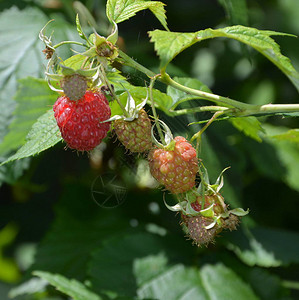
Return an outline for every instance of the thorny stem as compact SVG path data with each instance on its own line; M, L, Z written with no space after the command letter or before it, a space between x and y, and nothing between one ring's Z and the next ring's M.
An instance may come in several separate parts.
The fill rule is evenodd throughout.
M156 80L160 75L158 74L159 75L155 75L151 80L149 88L149 94L151 102L151 106L153 114L156 127L160 138L163 145L165 145L165 141L164 137L159 121L159 119L156 112L153 96L152 91L154 84Z
M113 99L115 99L122 110L124 114L125 117L129 117L129 113L126 110L124 106L119 99L111 85L107 79L105 71L102 65L101 66L101 78L107 86L112 95Z

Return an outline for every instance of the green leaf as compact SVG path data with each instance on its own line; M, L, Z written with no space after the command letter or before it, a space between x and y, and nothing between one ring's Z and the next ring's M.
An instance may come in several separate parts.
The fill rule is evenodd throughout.
M12 120L11 115L15 107L15 101L13 101L13 97L17 89L17 81L21 78L28 76L40 76L43 72L44 55L42 51L43 44L38 41L38 33L47 21L46 17L42 12L35 8L28 8L22 11L15 7L5 10L0 13L0 28L1 44L0 49L1 53L0 70L0 141L2 140L7 131L7 127Z
M15 81L20 78L20 76L36 75L41 74L41 66L43 63L43 59L44 55L41 51L43 46L39 41L38 34L40 30L48 20L42 12L35 8L28 8L22 11L21 11L15 7L13 7L1 13L0 24L1 46L1 55L0 88L4 86L8 80L13 76Z
M14 112L14 119L9 128L9 133L5 137L0 146L0 154L5 154L19 147L24 144L26 136L34 123L36 122L37 118L44 114L55 101L58 94L50 90L47 84L44 80L29 77L19 80L19 86L15 98L17 102L17 106Z
M271 136L271 138L275 139L279 141L287 141L295 143L299 143L299 129L291 129L284 133Z
M198 42L197 37L197 32L191 33L187 33L171 32L159 30L149 31L149 35L151 39L151 42L155 42L155 49L157 53L161 59L161 69L165 69L169 62L173 60L177 55L197 42Z
M94 252L90 267L89 273L94 290L99 292L103 289L117 292L120 296L135 296L138 283L143 283L146 277L148 279L158 276L165 268L165 258L162 253L166 253L169 261L173 260L182 254L190 251L188 243L183 240L178 240L176 236L160 236L144 232L127 235L120 237L112 238L104 243L103 247ZM160 261L162 265L157 266L155 262L148 271L142 268L150 261L154 262ZM162 299L174 299L170 297ZM182 256L179 260L182 261ZM156 268L154 269L155 264Z
M155 49L160 57L161 59L161 68L165 69L170 61L174 59L176 55L177 55L194 44L207 39L218 37L224 37L237 40L254 48L266 57L280 69L292 82L299 91L299 74L295 69L288 58L281 54L279 45L269 36L276 35L285 35L292 36L289 34L272 31L259 30L254 28L238 25L217 29L207 29L192 33L169 32L160 30L150 31L149 34L151 38L151 41L155 43Z
M129 0L108 0L106 7L106 13L109 20L118 23L122 22L134 16L138 12L146 9L150 9L163 26L164 28L168 30L167 26L164 6L165 4L159 1Z
M181 265L176 265L168 269L168 270L144 284L141 288L138 289L138 296L143 299L148 298L162 299L185 300L190 299L207 300L211 299L220 300L258 299L248 285L230 269L221 264L215 265L206 265L198 270L194 268L188 268Z
M191 100L199 99L198 96L195 96L169 86L167 88L167 95L171 97L172 101L171 106L167 107L169 109L175 109L180 103ZM211 92L209 88L204 84L198 80L197 79L180 77L175 77L174 80L175 81L180 84L188 87L206 92Z
M35 155L53 146L57 143L62 140L53 112L54 111L50 110L43 115L42 115L32 127L31 131L29 133L26 138L26 142L15 154L10 157L4 162L1 164L5 164L12 161Z
M182 265L175 265L164 272L155 277L151 280L147 282L138 289L137 292L138 297L142 299L152 298L157 299L196 299L200 300L209 299L203 286L200 279L198 270L194 268L187 268Z
M261 124L256 117L250 116L249 117L237 118L230 118L229 120L232 124L235 127L246 135L255 140L259 142L263 142L259 134L264 132L263 128L262 128Z
M101 300L102 298L98 295L90 291L85 285L80 282L76 280L72 279L71 280L61 275L57 274L52 274L47 272L39 271L34 271L33 274L34 275L46 280L58 290L69 296L74 300Z
M248 284L246 283L238 276L233 271L222 264L218 264L216 265L207 265L202 268L200 272L200 276L204 287L208 295L207 299L236 300L242 299L247 300L252 299L256 300L258 299Z
M224 8L228 17L230 20L231 24L236 25L248 25L248 14L247 9L246 0L218 0L218 1Z
M299 261L298 253L299 241L299 234L294 232L283 230L278 230L259 228L255 228L244 233L240 230L230 233L230 240L227 244L228 249L232 250L242 261L250 266L273 267L286 266L292 263L298 263Z

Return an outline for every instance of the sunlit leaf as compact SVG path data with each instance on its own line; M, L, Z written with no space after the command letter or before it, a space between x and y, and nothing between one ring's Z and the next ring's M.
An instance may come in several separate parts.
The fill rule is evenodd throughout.
M299 91L299 73L294 68L289 59L281 54L279 45L269 36L276 35L290 35L288 34L272 31L259 30L254 28L237 25L218 29L207 29L192 33L169 32L160 30L150 31L149 34L151 38L151 41L155 43L155 49L160 57L161 59L161 68L165 69L169 62L175 58L181 52L196 43L208 39L218 37L224 37L237 40L254 48L266 57L273 63L283 72L286 74Z
M138 12L146 9L150 9L160 22L166 30L167 28L166 17L165 13L164 4L158 1L154 1L136 0L138 1L130 0L108 0L106 7L106 13L109 20L118 23L122 22L134 16Z

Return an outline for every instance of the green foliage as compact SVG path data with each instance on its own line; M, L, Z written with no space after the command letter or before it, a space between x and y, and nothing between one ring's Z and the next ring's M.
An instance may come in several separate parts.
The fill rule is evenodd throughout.
M11 272L24 274L22 283L16 282L8 296L26 299L61 300L67 297L75 300L190 299L235 299L290 300L298 298L298 257L299 239L297 221L299 181L298 104L299 76L294 67L299 61L296 40L289 34L256 28L268 28L293 33L298 29L294 0L278 1L276 6L265 3L261 6L242 0L219 0L220 6L211 5L208 1L193 1L191 11L183 1L168 2L170 25L178 31L169 31L166 20L165 4L158 1L109 0L74 3L79 17L74 21L73 1L63 1L63 7L49 8L46 1L14 1L19 8L6 1L1 4L0 32L2 41L0 65L0 174L1 192L0 227L11 225L16 229L6 237L11 242L0 247L0 262L3 281L9 282ZM88 155L63 150L62 139L53 114L52 106L59 95L51 90L44 78L45 64L49 63L47 71L62 74L61 66L55 65L55 59L47 61L44 57L42 42L38 41L38 32L51 18L55 18L44 31L61 65L77 70L90 67L89 74L99 72L98 87L104 88L113 116L122 115L129 93L138 105L147 98L146 111L168 124L174 136L183 135L197 146L199 162L207 168L211 182L215 182L222 169L231 167L224 175L224 187L220 192L231 209L241 206L251 211L237 231L220 233L216 243L199 249L186 239L180 225L180 213L175 215L164 206L163 199L170 205L177 204L178 198L158 189L148 169L147 156L128 155L115 140L112 129L107 139ZM96 36L88 26L88 22L103 35L111 26L113 38L99 37L104 46L116 48L117 57L101 55L91 42ZM29 242L32 249L32 265L22 265L23 249ZM5 300L10 285L0 282L0 298ZM157 18L165 30L154 30L150 20ZM235 41L248 48L249 63L244 65L244 52ZM203 70L209 70L210 84L201 78ZM145 14L138 20L134 15L148 9L154 14ZM196 61L200 61L202 72L196 72ZM296 88L280 74L276 67L286 75ZM118 201L112 210L109 206L111 199ZM249 46L262 54L255 57ZM72 40L71 44L57 44L65 40ZM197 49L205 47L206 57Z

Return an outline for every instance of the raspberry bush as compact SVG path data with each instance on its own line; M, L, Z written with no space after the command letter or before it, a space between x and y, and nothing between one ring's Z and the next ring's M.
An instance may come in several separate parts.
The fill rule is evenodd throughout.
M3 33L0 73L1 98L0 131L0 183L3 194L0 215L0 294L23 299L72 299L76 300L127 299L296 299L298 295L298 260L299 237L297 231L298 168L298 105L299 75L295 68L299 60L295 36L297 20L296 0L259 5L243 0L197 1L183 2L138 1L108 0L102 1L37 1L15 4L3 1L0 22ZM273 15L276 23L270 22Z

